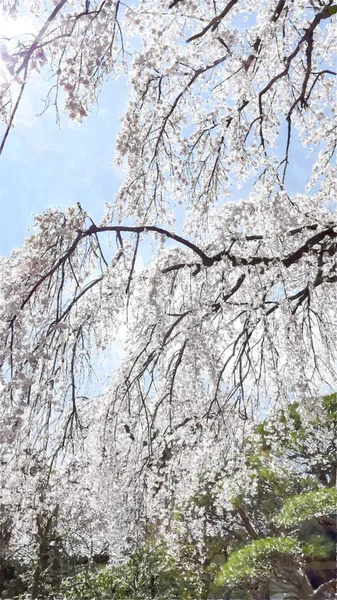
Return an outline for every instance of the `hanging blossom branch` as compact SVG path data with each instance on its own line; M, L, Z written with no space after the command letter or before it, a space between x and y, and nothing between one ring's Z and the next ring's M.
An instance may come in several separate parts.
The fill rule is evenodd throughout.
M238 16L240 9L249 12L259 8L251 3L248 8L235 1L226 3L222 11L209 18L211 11L199 11L195 19L189 14L189 2L171 3L167 28L152 42L148 41L148 49L134 60L131 81L142 82L134 91L118 142L119 160L126 160L128 171L118 198L130 211L136 207L141 219L147 219L150 213L161 219L168 217L161 199L168 192L188 203L197 228L211 207L222 201L224 193L230 197L232 178L242 181L255 177L254 188L261 177L271 184L284 189L292 143L292 131L297 130L303 146L312 140L315 145L318 139L315 130L321 120L328 130L324 138L329 150L322 149L328 165L335 151L335 133L328 110L324 116L319 112L318 101L323 88L329 96L336 70L321 61L320 52L324 25L328 31L337 11L333 2L319 3L311 9L292 16L294 7L284 0L270 4L270 10L264 14L260 25L247 30L247 35L232 30L232 20ZM173 19L179 20L195 33L186 40L180 39L181 54L175 64L171 30L175 31ZM134 17L140 35L145 34L147 18L140 10ZM155 69L144 70L143 66L149 53L158 58ZM273 151L276 140L284 145L283 157ZM282 121L288 129L286 139L282 139ZM210 99L198 106L200 96ZM278 96L283 98L282 107L277 101ZM200 32L200 21L207 24ZM222 99L231 98L230 106ZM239 161L230 160L233 153ZM190 132L186 136L186 123Z
M12 127L18 109L21 102L25 87L27 82L27 78L29 63L36 49L38 48L39 44L44 37L48 30L48 29L68 0L61 0L55 7L49 16L30 46L24 53L24 57L20 65L15 72L14 78L16 81L20 81L19 76L23 70L24 76L21 85L19 93L13 109L10 115L9 121L0 145L0 155L2 154L10 131Z
M50 68L56 81L48 92L41 115L51 104L55 106L57 119L59 120L59 95L61 87L68 97L66 104L71 117L81 119L88 115L87 106L93 102L105 76L111 72L117 64L120 56L125 56L123 34L119 20L121 5L120 0L95 2L91 10L80 2L76 5L69 5L68 0L51 3L51 12L45 20L44 8L41 4L40 20L44 23L33 37L33 41L28 44L24 36L16 36L11 39L7 37L5 46L6 50L1 56L5 67L2 74L5 78L0 90L0 103L1 115L7 126L0 145L0 156L3 151L10 131L15 121L16 114L21 103L25 86L30 76L35 72L41 73L50 79ZM106 28L103 24L108 10L111 14L110 24ZM21 86L13 107L12 95L16 95L15 89L17 82ZM98 51L89 52L89 46L99 46ZM74 66L78 60L79 64L75 74ZM36 2L35 11L40 7Z
M72 243L62 256L58 259L51 269L44 274L32 287L20 306L21 311L46 280L54 275L69 260L79 244L88 237L103 233L115 233L119 235L123 233L135 234L139 235L143 233L154 233L175 241L182 246L190 250L201 259L201 263L181 263L167 267L162 272L166 273L186 267L197 266L211 267L225 258L235 267L265 265L280 263L288 268L301 260L303 256L313 251L314 256L326 252L331 256L336 254L336 244L329 244L329 242L337 238L336 223L331 222L330 226L319 231L309 238L295 250L284 257L252 256L243 256L235 255L231 250L236 242L242 241L242 237L238 238L230 238L230 249L221 251L212 256L207 255L203 250L189 240L166 229L154 225L138 226L124 226L120 225L98 226L92 223L88 229L80 231ZM285 237L292 237L306 230L315 230L319 228L318 223L290 230ZM263 241L264 236L260 235L243 236L246 242ZM322 281L329 281L329 277L325 277ZM313 250L318 244L320 249ZM330 281L335 281L333 276ZM137 236L137 248L139 238Z
M24 58L21 64L16 71L17 76L22 72L20 71L27 69L30 60L34 52L38 47L40 43L43 39L53 21L54 21L58 14L66 4L68 0L61 0L55 7L40 30L39 31L30 47L28 49L24 54Z
M29 276L23 277L14 303L10 300L3 303L3 333L4 339L3 368L12 395L20 388L38 410L51 402L49 381L64 380L62 393L69 400L62 446L81 424L76 401L81 397L81 384L92 361L89 348L93 332L104 326L110 344L114 329L123 318L125 310L129 311L131 348L121 382L116 386L114 403L133 402L134 392L142 401L141 413L147 414L148 429L152 430L164 406L171 405L173 414L181 379L196 352L192 340L200 335L212 367L215 384L202 417L209 419L222 409L221 396L224 382L231 380L226 402L233 398L243 411L243 399L250 395L244 387L246 382L252 390L262 385L266 363L265 351L278 362L283 328L305 328L312 347L306 350L318 372L322 369L317 335L330 347L332 329L328 332L325 322L331 319L327 289L337 282L337 230L334 221L310 223L291 229L282 236L284 248L289 241L293 249L279 253L269 252L276 240L271 234L228 235L224 250L212 252L167 229L152 225L143 226L97 225L92 222L86 227L86 214L80 209L73 224L65 214L41 217L41 241L35 236L32 241L37 257L31 260ZM152 234L177 243L176 247L159 252L152 275L145 270L134 271L143 235ZM106 258L102 235L116 233L116 252L113 260ZM163 388L155 402L156 409L149 414L148 403L165 372ZM218 358L212 347L212 327L222 331ZM277 334L274 316L287 310L289 314ZM326 298L323 313L316 297L319 287ZM10 275L3 286L7 290L5 296L12 298ZM191 301L186 287L189 281L195 299ZM45 363L45 354L53 358L47 370ZM41 243L46 249L41 257L38 247ZM37 395L34 389L36 376L39 381ZM175 428L175 416L170 416L171 427ZM191 260L190 254L195 255L198 260ZM213 324L206 331L205 323ZM44 388L47 399L42 400Z
M282 95L287 103L282 112L288 129L284 155L279 162L279 169L283 168L279 183L283 183L288 169L292 129L296 127L299 114L308 119L304 112L308 107L315 113L319 88L331 89L331 84L326 79L336 73L333 68L320 68L321 24L335 18L337 8L332 0L300 11L301 21L286 0L271 3L270 9L261 22L261 35L253 28L234 36L230 33L231 22L241 9L254 12L256 5L243 6L236 0L227 3L221 12L210 17L210 11L201 6L197 12L186 2L160 3L160 11L164 11L168 20L168 27L153 29L153 39L148 34L147 22L151 13L146 0L141 1L139 8L127 8L117 0L96 2L83 6L83 2L73 3L70 10L66 0L56 4L30 45L20 40L19 47L9 52L10 67L17 78L24 69L29 74L48 65L57 79L47 96L46 109L52 102L58 111L58 91L62 87L67 96L65 107L72 118L84 119L105 77L116 70L121 61L128 69L127 33L147 34L149 49L136 58L130 70L134 97L120 138L118 159L122 159L130 147L141 149L141 159L137 168L136 152L131 152L133 168L119 195L121 203L129 202L129 194L142 213L142 205L148 204L146 211L157 206L165 184L164 155L170 164L170 180L180 194L183 181L196 209L218 201L222 191L227 188L230 147L238 144L247 156L240 168L255 173L261 152L270 157L271 118L275 124L273 135L278 131L280 119L276 119L275 93ZM186 106L193 104L201 92L219 104L219 110L203 111L195 122L192 110L186 115ZM2 153L17 110L3 97L3 115L9 123L0 148ZM179 131L187 119L191 124L191 133L182 150ZM164 61L145 73L142 65L149 51L156 63L161 55ZM172 44L182 52L175 69L162 67L167 61L170 66L174 54ZM259 136L260 148L255 150L247 143L251 136ZM231 92L233 105L229 111L221 100ZM186 23L193 33L187 40L180 37ZM219 139L217 155L212 151L215 138ZM211 59L207 58L207 46L213 48ZM200 22L207 22L206 26L200 31ZM140 109L134 112L134 101ZM273 56L267 56L269 46Z

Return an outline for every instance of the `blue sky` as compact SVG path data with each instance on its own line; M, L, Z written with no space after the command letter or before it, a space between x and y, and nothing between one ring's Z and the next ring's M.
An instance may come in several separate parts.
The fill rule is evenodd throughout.
M32 222L32 214L41 213L45 208L58 206L64 208L79 201L92 217L98 219L104 209L104 202L111 202L120 182L120 170L113 167L114 145L119 125L119 118L122 114L126 103L127 89L125 80L115 81L111 79L105 84L96 106L92 107L90 116L80 124L71 121L61 112L61 130L56 124L55 113L52 107L42 116L35 115L43 109L42 99L51 85L36 78L28 84L18 113L15 125L10 134L0 160L0 255L8 255L12 249L21 245ZM4 128L1 124L1 134Z

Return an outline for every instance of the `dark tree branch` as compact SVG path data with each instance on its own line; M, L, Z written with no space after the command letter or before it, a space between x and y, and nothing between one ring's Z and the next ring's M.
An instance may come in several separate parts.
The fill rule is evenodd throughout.
M238 2L238 0L230 0L222 12L214 17L201 32L198 33L187 39L187 43L200 38L206 34L210 30L215 31L219 25L221 21L230 11Z
M25 56L21 64L17 70L15 75L19 75L22 70L27 68L29 60L34 52L37 48L44 35L48 29L50 25L60 11L67 2L67 0L61 0L55 7L38 33L35 38L29 49L25 52Z

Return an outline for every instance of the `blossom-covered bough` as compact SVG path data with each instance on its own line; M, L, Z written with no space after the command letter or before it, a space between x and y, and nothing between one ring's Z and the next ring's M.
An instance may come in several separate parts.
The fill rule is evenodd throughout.
M117 143L117 161L125 167L125 175L114 203L108 205L102 222L95 224L79 203L65 211L49 210L36 218L36 227L20 249L1 261L1 393L3 410L2 433L7 496L4 505L21 506L15 541L27 530L40 504L57 507L59 523L66 518L71 492L74 523L80 524L84 507L90 517L83 520L83 530L91 523L90 536L117 544L121 529L151 520L167 529L173 504L192 494L207 466L234 449L259 415L296 397L304 400L336 387L336 323L337 237L335 156L337 133L334 75L336 5L331 1L294 2L289 0L220 2L184 0L133 3L64 1L51 3L4 2L2 9L17 19L26 7L35 11L39 25L35 34L3 40L1 71L1 113L6 124L0 152L7 150L5 144L30 75L36 71L55 77L45 104L63 105L73 119L85 117L106 76L126 68L131 91ZM123 339L121 364L109 372L108 350ZM27 475L33 465L42 483ZM94 373L103 372L104 382L95 379Z

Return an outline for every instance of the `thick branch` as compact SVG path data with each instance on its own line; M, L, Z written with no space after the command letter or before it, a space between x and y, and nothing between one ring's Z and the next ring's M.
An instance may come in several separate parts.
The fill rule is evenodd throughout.
M226 6L222 12L214 17L202 31L194 35L188 39L187 38L187 42L190 42L201 37L206 34L209 30L215 31L223 18L228 14L233 7L237 4L238 0L230 0L230 1Z
M237 510L243 524L244 524L245 528L252 539L258 539L258 534L254 528L251 524L249 519L245 511L241 506Z
M337 579L333 579L320 585L315 591L312 597L316 600L320 600L324 598L325 598L325 594L326 592L330 592L332 593L336 592L337 586ZM334 567L332 568L335 568L335 564Z
M125 233L134 233L138 234L150 232L156 233L164 236L170 239L172 239L190 249L201 258L203 265L207 266L211 266L213 260L205 254L200 248L188 240L163 228L151 225L147 226L99 226L93 225L87 230L81 233L81 238L84 238L94 233L108 232Z

